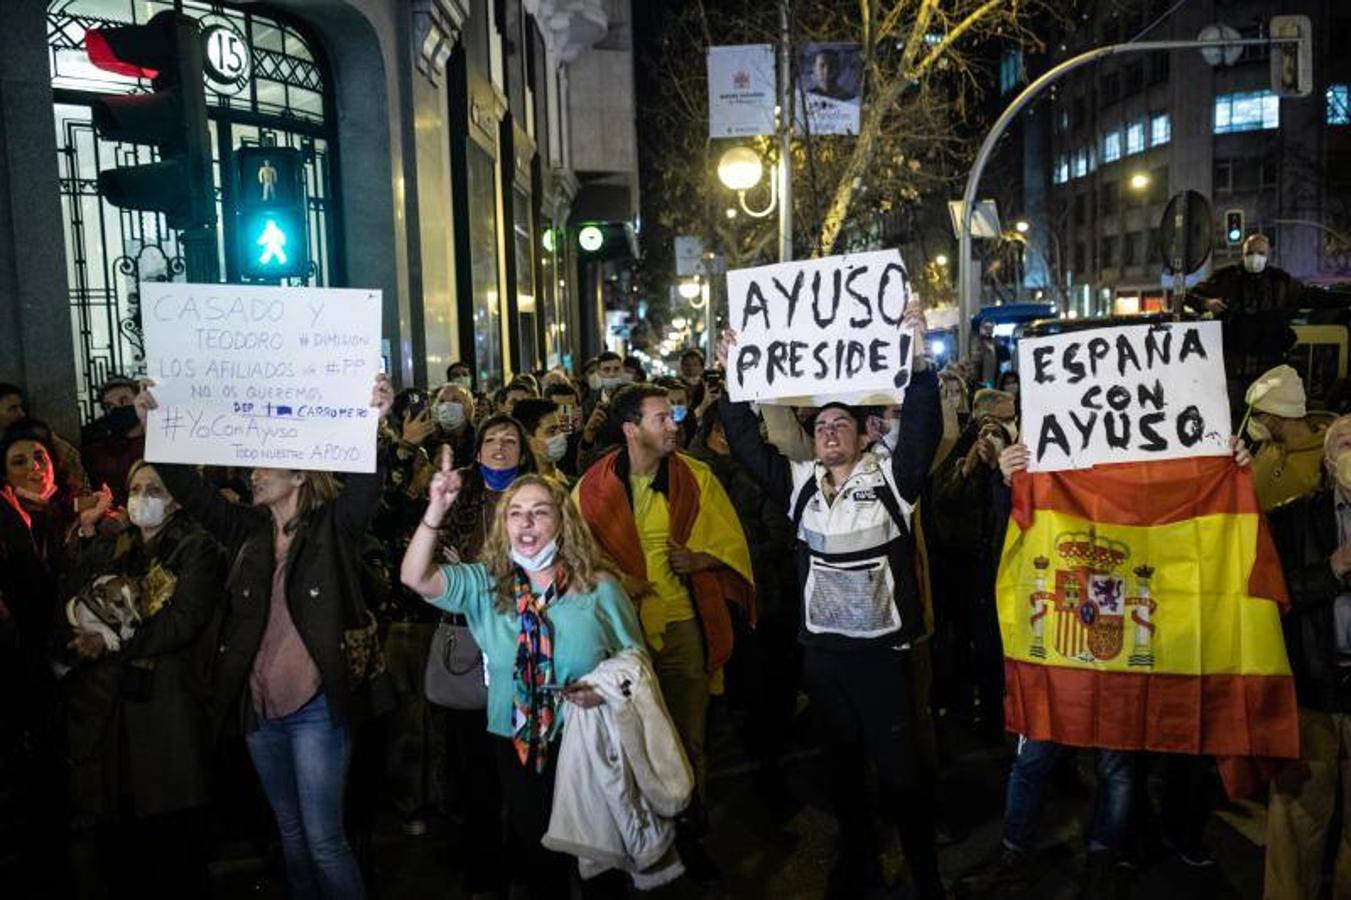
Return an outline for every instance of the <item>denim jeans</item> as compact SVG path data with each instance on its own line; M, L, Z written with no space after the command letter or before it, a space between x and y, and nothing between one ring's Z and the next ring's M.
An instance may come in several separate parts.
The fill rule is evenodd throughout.
M349 728L333 726L322 691L295 713L276 720L260 719L257 729L246 737L249 752L278 825L291 895L296 900L360 900L366 896L362 878L344 829L344 794L351 753Z
M1009 776L1004 817L1003 841L1006 846L1021 850L1030 849L1034 841L1045 783L1061 756L1076 749L1058 743L1020 738L1018 753ZM1086 837L1090 853L1115 848L1120 845L1129 823L1133 781L1134 757L1132 753L1099 749L1095 751L1097 780Z

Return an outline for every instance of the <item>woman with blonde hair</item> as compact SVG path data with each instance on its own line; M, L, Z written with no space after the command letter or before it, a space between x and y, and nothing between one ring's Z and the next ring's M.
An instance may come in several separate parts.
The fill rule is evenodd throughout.
M186 514L220 542L231 561L226 586L228 601L213 677L212 710L217 727L232 720L241 732L278 826L291 896L298 898L364 898L362 876L344 828L344 796L357 726L392 707L392 691L378 665L378 643L363 589L359 547L382 497L383 473L346 475L341 489L330 472L256 467L250 476L253 506L231 503L204 482L192 466L158 465L161 481ZM370 403L384 420L394 397L387 377L377 374ZM141 420L157 405L148 380L134 402Z
M443 450L438 473L432 478L427 509L403 559L401 575L404 584L443 611L463 615L483 653L488 683L488 731L493 737L512 831L523 854L532 898L570 896L572 858L543 849L539 841L548 827L561 726L567 701L584 707L602 703L597 692L578 681L603 661L624 649L643 650L644 641L634 608L617 581L604 566L589 531L560 483L535 474L519 476L501 495L479 563L436 565L437 530L464 483L448 451ZM623 890L612 876L583 881L584 897Z

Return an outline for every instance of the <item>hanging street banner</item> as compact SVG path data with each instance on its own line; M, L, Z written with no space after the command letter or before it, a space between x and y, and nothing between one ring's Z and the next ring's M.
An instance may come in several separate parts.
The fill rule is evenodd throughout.
M1022 431L1031 453L1030 472L1048 472L1113 463L1142 462L1230 454L1231 419L1224 370L1220 322L1186 322L1090 329L1038 338L1024 337L1018 343L1018 365L1021 378Z
M370 473L376 470L377 411L369 405L374 377L381 369L381 292L366 290L145 282L140 285L147 374L153 381L158 408L150 412L147 424L145 458L151 462L304 469Z
M775 133L776 75L774 46L769 44L708 47L707 66L709 109L709 137L715 139L771 135Z
M801 112L796 121L797 132L813 135L856 135L859 129L862 76L861 47L855 43L808 43L796 50L795 101Z
M898 250L885 250L728 271L729 325L739 336L729 353L727 379L731 400L794 405L818 405L830 401L886 406L900 401L909 382L913 343L912 331L900 325L911 300L910 279Z

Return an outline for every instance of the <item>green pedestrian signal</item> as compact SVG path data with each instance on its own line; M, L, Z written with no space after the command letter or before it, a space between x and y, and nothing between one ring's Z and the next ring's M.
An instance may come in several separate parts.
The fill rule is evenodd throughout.
M234 240L235 259L239 274L244 279L266 281L305 277L309 268L308 238L303 155L299 149L268 147L244 147L236 150L236 218Z

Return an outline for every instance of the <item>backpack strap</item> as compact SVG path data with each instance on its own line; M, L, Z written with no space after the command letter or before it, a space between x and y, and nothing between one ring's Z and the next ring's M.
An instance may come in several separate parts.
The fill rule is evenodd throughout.
M803 486L794 503L791 516L795 537L800 528L801 523L807 505L810 501L819 491L819 486L814 476Z
M884 483L875 489L875 495L885 508L900 532L905 535L909 530L900 508L898 499L888 483Z

